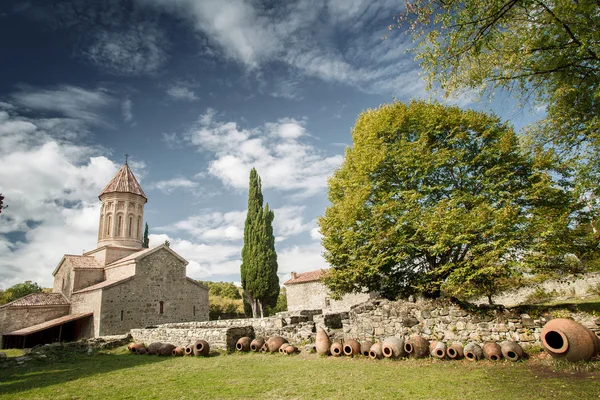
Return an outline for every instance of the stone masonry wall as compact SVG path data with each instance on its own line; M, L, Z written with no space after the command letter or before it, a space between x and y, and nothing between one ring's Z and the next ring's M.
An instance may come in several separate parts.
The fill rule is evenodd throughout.
M74 274L73 292L74 292L101 282L104 280L104 271L101 269L97 269L75 268L73 272Z
M288 309L290 311L294 311L316 309L321 309L334 312L343 311L348 311L353 305L361 303L368 300L371 296L369 293L351 294L347 294L340 300L335 300L331 299L328 289L320 282L309 282L289 285L286 286L286 294Z
M69 305L56 305L54 306L41 306L19 307L5 307L0 309L0 334L10 332L57 318L64 316L69 314Z
M115 280L113 281L119 280L135 275L136 270L136 266L134 262L129 263L131 264L127 264L120 266L112 267L108 267L104 269L105 279L108 280Z

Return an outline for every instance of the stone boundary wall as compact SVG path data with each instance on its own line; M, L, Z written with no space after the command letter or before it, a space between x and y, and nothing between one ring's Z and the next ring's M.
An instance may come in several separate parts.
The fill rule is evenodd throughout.
M528 298L539 291L543 291L549 295L548 300L564 300L575 297L580 298L588 295L599 294L600 288L600 272L593 272L584 274L580 276L575 276L571 275L561 279L547 280L538 284L534 284L506 291L493 296L492 299L495 304L501 304L507 307L512 307L527 302ZM487 297L481 297L470 301L476 304L488 304Z
M332 338L380 341L389 336L408 337L417 333L429 340L438 340L450 343L457 342L465 344L472 341L481 344L487 341L501 342L507 340L516 341L526 348L541 344L540 337L541 330L547 321L557 317L574 319L600 335L600 318L588 313L563 310L532 315L510 310L481 309L467 312L456 304L441 300L391 301L383 299L374 299L353 307L349 312L326 314L322 315L315 312L281 313L274 317L259 319L242 319L166 324L152 328L131 330L133 340L148 343L155 341L167 342L177 345L187 345L198 339L208 340L212 348L233 350L237 339L243 336L258 337L281 336L296 344L313 342L317 326L324 326Z

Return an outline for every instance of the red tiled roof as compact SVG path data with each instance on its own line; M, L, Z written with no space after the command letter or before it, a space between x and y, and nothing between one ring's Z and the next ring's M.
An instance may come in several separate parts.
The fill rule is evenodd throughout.
M6 304L0 306L0 308L11 307L43 306L60 305L70 305L69 301L66 299L62 293L33 293L23 297Z
M59 325L79 319L93 315L93 313L86 313L82 314L76 314L68 315L51 320L35 325L17 330L12 332L4 333L3 336L9 335L13 335L24 336Z
M317 270L303 273L296 273L296 277L289 280L284 283L284 285L289 285L305 283L319 281L323 278L327 270Z
M73 292L73 294L77 294L95 290L106 288L115 285L123 283L133 278L133 276L130 276L123 279L117 280L107 280L102 282L82 289L75 292Z
M115 176L102 191L99 195L100 198L105 193L120 192L131 193L139 195L143 197L147 200L147 198L140 185L127 164L124 164L119 170Z
M65 261L67 261L75 268L104 268L95 258L91 256L73 255L64 255Z

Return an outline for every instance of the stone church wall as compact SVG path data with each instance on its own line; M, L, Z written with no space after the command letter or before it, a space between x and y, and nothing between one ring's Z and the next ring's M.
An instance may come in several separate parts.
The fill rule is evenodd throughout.
M74 270L73 288L73 292L74 292L101 282L104 280L104 271L101 269L89 269L79 268Z
M64 316L69 314L69 305L57 305L53 306L41 306L19 307L10 307L0 308L0 334L13 331L41 323L50 320Z
M120 280L135 274L135 263L130 263L132 264L127 264L122 266L114 267L108 267L104 269L105 277L106 280Z
M93 312L93 330L94 336L98 336L100 333L99 329L100 325L102 290L96 290L92 291L72 295L71 301L71 314L80 314Z
M208 290L204 287L189 281L185 275L185 265L165 249L156 252L145 257L139 261L137 273L131 280L105 289L102 299L101 316L101 330L98 335L112 335L125 333L132 329L173 322L198 321L205 321L209 319L208 300Z

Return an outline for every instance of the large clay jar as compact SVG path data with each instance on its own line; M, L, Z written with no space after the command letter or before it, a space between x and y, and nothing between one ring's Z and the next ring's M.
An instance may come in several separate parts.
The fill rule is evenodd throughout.
M189 356L193 356L193 347L195 347L192 344L185 346L184 350L185 354L185 355Z
M283 352L285 353L283 354L290 355L296 353L298 350L295 346L287 344L284 348Z
M351 356L359 355L360 353L360 343L357 341L353 339L348 339L344 341L343 351L346 356Z
M267 347L267 351L271 353L277 352L279 349L283 344L288 342L287 340L282 337L278 336L274 336L276 337L270 337L265 343Z
M369 351L369 357L372 359L379 359L383 358L383 355L381 343L380 344L379 342L372 345Z
M250 345L250 349L255 352L259 352L264 344L264 339L262 338L255 338L251 343Z
M340 341L337 341L333 342L330 348L330 350L331 354L335 357L338 357L342 355L343 353L343 346L341 342Z
M429 353L429 342L421 336L417 335L413 335L408 339L404 345L404 348L407 354L408 353L410 357L417 358L422 358L426 357Z
M316 333L315 344L316 350L319 355L329 355L330 352L331 342L326 332L323 328L318 328Z
M454 344L447 348L446 352L447 356L451 359L458 360L463 358L464 354L462 345L458 344Z
M185 353L185 351L184 347L180 346L176 346L172 351L172 355L175 356L183 356Z
M143 348L144 349L146 349L146 346L143 344L145 343L133 343L128 346L129 351L130 351L136 354L139 354L139 350Z
M504 358L514 362L524 358L524 352L521 346L517 343L513 341L508 341L501 344L501 351Z
M402 338L394 337L388 337L383 341L381 345L382 351L383 356L387 358L397 358L406 356L406 353L404 349L404 341Z
M177 347L171 344L164 344L159 348L158 353L161 356L171 356L174 349Z
M483 352L480 346L474 343L468 343L464 348L464 354L466 358L470 361L475 361L479 360L483 358Z
M163 343L159 342L152 342L147 348L148 354L153 355L157 355L159 354L159 350L163 345Z
M584 326L572 320L568 319L557 318L549 321L543 328L541 334L542 343L546 352L554 358L572 361L589 360L600 352L600 339L590 330Z
M142 355L147 354L147 349L144 347L137 349L135 354Z
M210 345L204 340L200 340L196 341L193 347L193 350L194 356L206 356L209 354L210 350Z
M249 337L242 337L237 341L236 345L236 349L237 351L248 352L250 349L251 338Z
M502 354L500 346L497 343L493 342L486 342L483 347L482 349L484 357L489 360L493 361L497 361L501 359L502 358Z
M290 344L286 342L287 343L284 343L279 347L278 352L281 354L285 354L285 350L289 345L290 347Z
M432 347L430 352L431 356L440 359L444 359L446 356L446 346L443 342L439 341L434 343L436 344Z
M365 341L361 343L360 351L363 356L368 357L369 357L370 348L372 347L373 343L370 341Z

